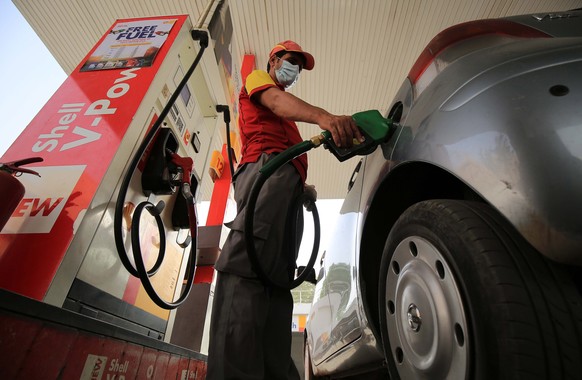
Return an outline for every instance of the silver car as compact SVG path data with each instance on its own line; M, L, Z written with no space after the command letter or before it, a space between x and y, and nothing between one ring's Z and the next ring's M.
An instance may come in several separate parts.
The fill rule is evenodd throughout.
M532 15L470 22L451 27L435 37L416 62L385 114L399 124L390 139L357 164L331 241L324 256L305 333L305 379L351 376L374 372L393 379L582 379L582 10L561 13Z

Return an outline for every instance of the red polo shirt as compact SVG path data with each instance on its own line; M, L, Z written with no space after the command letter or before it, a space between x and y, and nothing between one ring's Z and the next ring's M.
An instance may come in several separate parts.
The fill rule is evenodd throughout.
M242 147L240 164L248 163L257 161L261 153L278 153L294 145L303 141L295 122L281 118L258 102L255 95L264 90L271 87L277 87L284 92L284 87L277 85L266 71L260 70L255 70L247 76L245 85L241 90L239 97L239 125L241 136ZM307 155L303 154L291 161L299 173L304 184L305 183L307 170Z

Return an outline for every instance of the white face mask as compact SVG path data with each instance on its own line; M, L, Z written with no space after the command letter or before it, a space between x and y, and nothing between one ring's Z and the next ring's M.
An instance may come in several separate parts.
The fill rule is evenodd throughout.
M280 68L275 70L275 74L278 82L286 88L286 89L292 87L296 82L298 80L300 69L299 65L294 65L284 59Z

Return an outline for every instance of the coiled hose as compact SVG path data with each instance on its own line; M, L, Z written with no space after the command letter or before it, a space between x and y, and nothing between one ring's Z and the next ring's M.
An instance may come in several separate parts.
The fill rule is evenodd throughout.
M318 210L315 204L315 199L304 194L305 199L300 197L304 207L313 214L314 225L314 243L310 258L307 265L297 278L289 282L284 282L271 278L264 270L260 262L256 249L254 241L254 213L258 197L264 184L271 175L280 167L284 165L296 157L320 145L324 138L323 134L297 144L278 154L268 161L260 170L250 192L245 215L245 230L244 232L248 257L255 272L259 278L265 285L288 289L292 289L300 285L307 277L313 268L318 255L320 239L320 227Z
M114 215L114 239L120 260L127 271L132 275L139 278L147 293L155 304L164 309L174 309L184 302L192 288L194 278L196 262L196 216L193 204L194 200L190 190L190 175L183 171L183 178L187 176L186 181L182 183L182 195L185 196L188 204L188 216L190 224L190 233L193 238L187 265L185 286L179 298L173 302L164 301L158 294L151 283L150 278L160 269L165 253L165 232L160 214L164 206L163 201L155 205L147 201L139 204L134 212L132 219L132 230L131 235L134 254L135 268L130 261L124 244L122 223L125 199L131 179L142 157L153 140L176 100L197 66L208 44L208 33L198 30L192 30L192 38L200 42L200 49L194 61L172 95L156 121L145 137L132 158L126 173L123 178L117 198ZM139 246L139 219L144 208L155 218L160 236L160 247L157 260L153 267L148 271L145 267Z

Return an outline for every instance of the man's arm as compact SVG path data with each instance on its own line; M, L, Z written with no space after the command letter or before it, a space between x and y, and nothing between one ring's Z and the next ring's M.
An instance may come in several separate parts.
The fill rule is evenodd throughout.
M271 87L257 94L257 100L264 106L268 108L278 116L290 120L316 124L322 129L330 132L334 141L339 147L343 146L348 147L352 146L354 137L362 142L362 136L351 116L342 116L334 115L323 109L312 105L291 94L274 87Z

